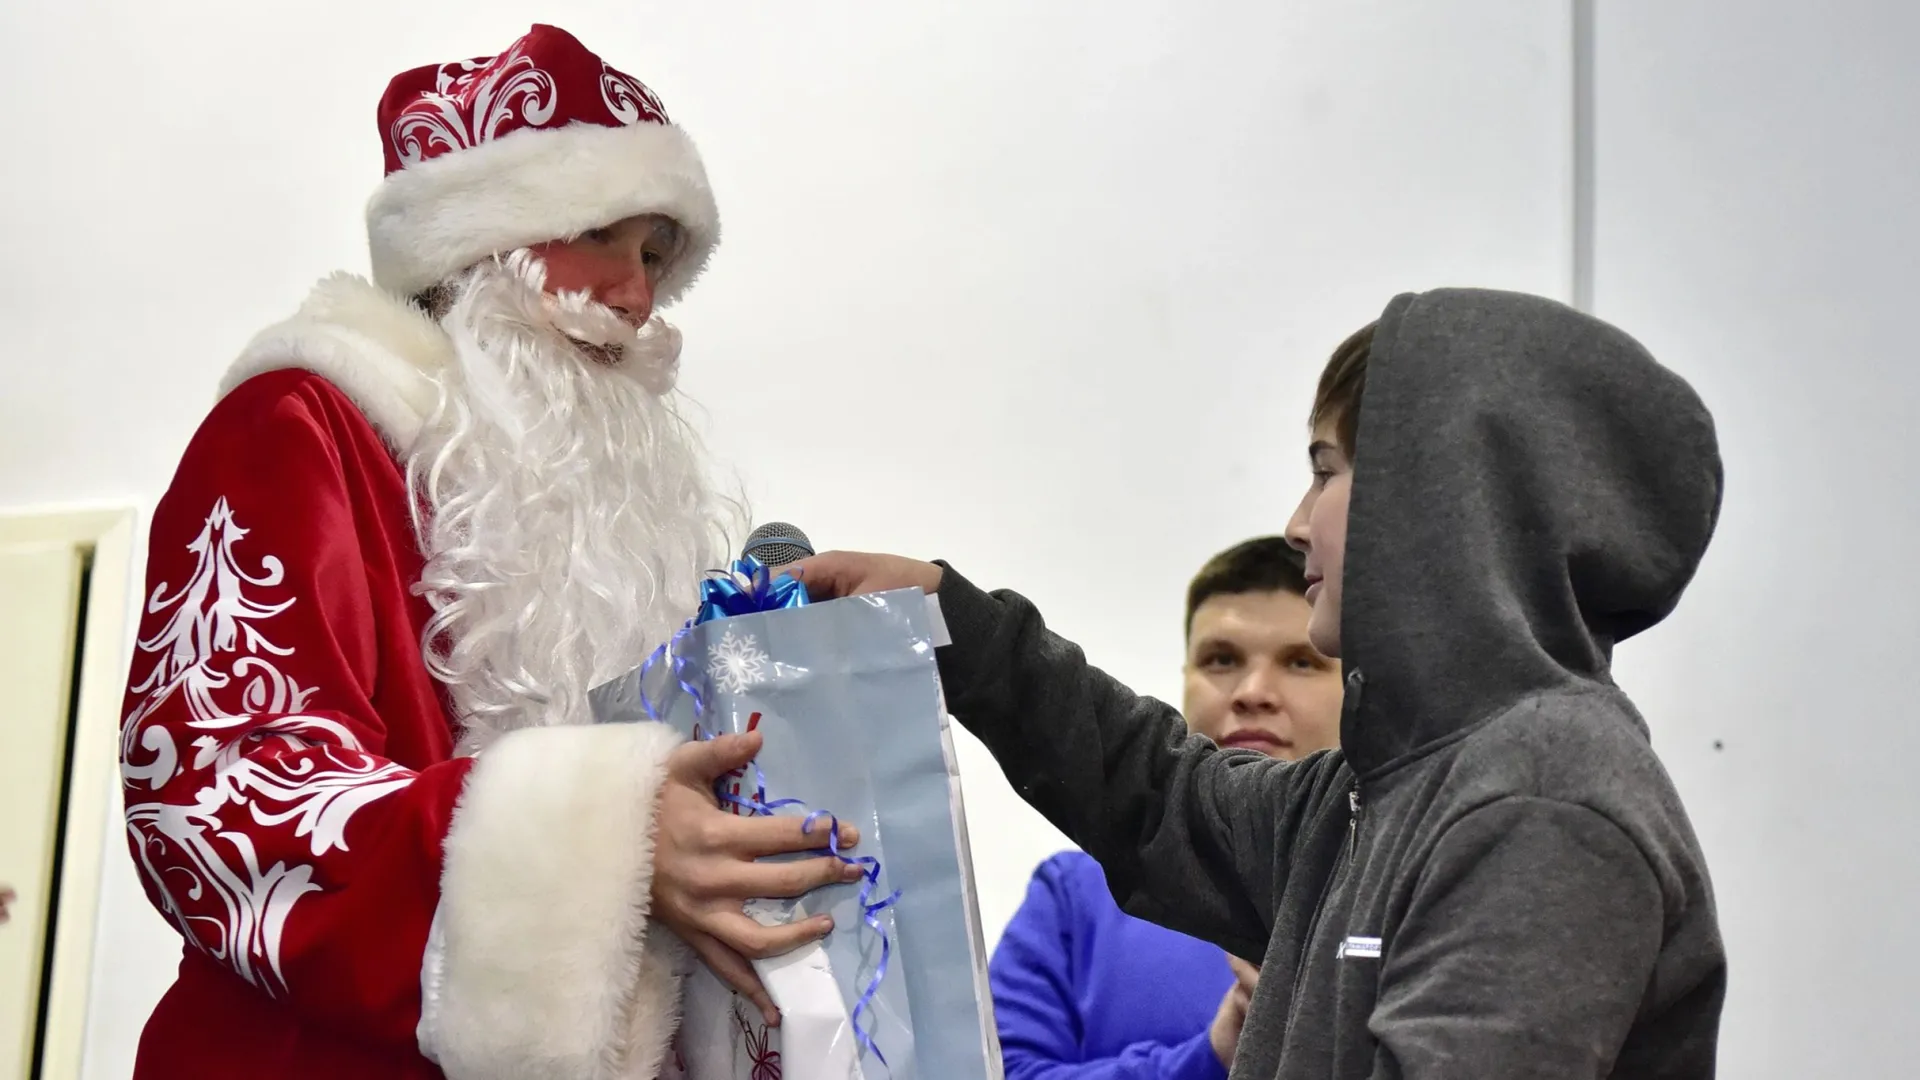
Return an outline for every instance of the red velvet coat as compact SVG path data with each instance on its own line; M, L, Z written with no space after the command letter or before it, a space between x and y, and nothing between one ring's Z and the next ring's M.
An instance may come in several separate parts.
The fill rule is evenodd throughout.
M677 950L647 923L652 805L674 737L654 725L534 727L504 735L473 757L454 757L454 725L419 650L427 603L410 592L423 564L410 524L404 473L393 448L410 443L433 396L430 375L450 347L433 323L354 278L324 282L298 317L258 337L227 380L226 393L194 437L152 522L145 605L128 693L121 756L129 843L150 898L186 940L179 977L146 1025L136 1078L654 1077L672 1024Z

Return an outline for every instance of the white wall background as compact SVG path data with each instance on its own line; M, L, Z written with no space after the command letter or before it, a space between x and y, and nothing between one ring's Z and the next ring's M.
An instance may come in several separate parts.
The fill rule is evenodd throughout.
M558 23L653 85L705 151L729 234L711 273L678 314L688 339L684 387L706 405L714 448L742 474L760 517L795 520L823 543L947 557L983 583L1021 588L1101 664L1149 693L1177 694L1182 585L1206 554L1282 524L1303 482L1301 424L1320 360L1398 290L1464 282L1572 295L1572 20L1566 6L1529 0L1270 4L1151 0L1040 4L1003 0L889 5L480 1L307 5L77 0L0 8L0 39L19 46L0 74L0 193L0 508L157 498L223 367L254 329L287 313L320 273L365 265L360 209L382 168L372 109L389 75L415 64L494 52L536 19ZM1801 27L1787 5L1720 2L1605 12L1600 28L1598 303L1699 382L1721 415L1733 481L1724 540L1680 619L1624 658L1714 857L1736 968L1726 1043L1729 1076L1891 1075L1864 1025L1900 1007L1896 944L1911 953L1915 933L1893 918L1893 887L1916 882L1894 825L1915 803L1890 782L1900 748L1914 745L1893 693L1915 633L1889 602L1917 581L1896 541L1916 520L1899 398L1883 382L1904 355L1889 329L1920 218L1893 200L1913 161L1912 75L1868 16ZM170 979L178 943L144 902L118 836L110 838L88 1077L124 1078L145 1013ZM986 923L997 936L1036 862L1063 842L1015 798L977 743L962 750Z
M1689 0L1685 3L1597 6L1595 305L1693 378L1716 412L1729 478L1722 530L1688 601L1648 647L1623 650L1622 681L1638 695L1710 855L1732 966L1722 1074L1733 1077L1914 1077L1912 968L1920 955L1920 927L1911 916L1920 878L1914 833L1920 802L1911 767L1920 751L1911 673L1920 649L1920 457L1912 438L1920 381L1910 327L1920 254L1920 67L1913 61L1920 11L1907 4L1853 0L1812 5L1782 0Z

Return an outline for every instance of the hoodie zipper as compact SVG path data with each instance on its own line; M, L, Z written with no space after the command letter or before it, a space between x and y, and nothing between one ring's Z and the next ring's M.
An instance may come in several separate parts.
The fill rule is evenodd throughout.
M1365 677L1362 671L1356 667L1346 676L1343 706L1343 729L1345 717L1358 711L1365 687ZM1357 854L1357 831L1362 808L1362 801L1359 781L1357 777L1348 792L1350 810L1348 851L1350 859Z
M1343 858L1337 861L1332 875L1318 900L1305 937L1303 950L1296 969L1284 1039L1290 1042L1295 1018L1298 1014L1300 990L1312 958L1311 953L1329 898L1342 881L1357 856L1357 828L1361 806L1359 786L1357 782L1348 791L1350 812L1349 823L1349 841Z
M1349 823L1349 857L1357 855L1357 829L1362 807L1362 802L1359 787L1357 783L1349 791L1350 818Z
M1357 777L1348 791L1349 811L1349 831L1348 842L1317 902L1309 924L1293 982L1291 999L1283 1038L1290 1042L1300 1004L1300 991L1312 957L1311 952L1330 896L1341 883L1343 874L1349 871L1358 854L1358 824L1362 803ZM1357 712L1365 685L1365 676L1356 666L1346 675L1343 708L1343 734L1346 726L1345 719Z

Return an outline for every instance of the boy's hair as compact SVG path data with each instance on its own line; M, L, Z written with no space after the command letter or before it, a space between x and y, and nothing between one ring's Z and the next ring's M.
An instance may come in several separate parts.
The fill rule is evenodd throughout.
M1323 423L1332 422L1341 452L1351 459L1356 449L1358 425L1367 369L1376 323L1369 324L1350 336L1334 351L1319 380L1310 417L1310 428L1317 430Z
M1193 578L1188 588L1186 608L1186 633L1190 635L1194 616L1201 604L1213 596L1285 590L1298 595L1305 595L1304 557L1279 536L1269 536L1244 541L1212 557Z

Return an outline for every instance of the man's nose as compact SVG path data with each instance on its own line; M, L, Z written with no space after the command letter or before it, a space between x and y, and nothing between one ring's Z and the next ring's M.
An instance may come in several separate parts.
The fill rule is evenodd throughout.
M643 272L634 274L606 290L600 298L601 303L613 310L631 325L638 327L643 325L651 318L654 294L653 286Z
M1233 697L1233 707L1238 713L1271 713L1279 710L1281 701L1278 682L1278 673L1271 665L1257 664L1250 668L1237 685Z

